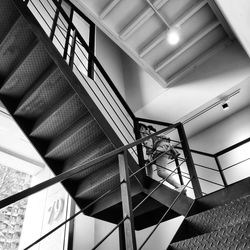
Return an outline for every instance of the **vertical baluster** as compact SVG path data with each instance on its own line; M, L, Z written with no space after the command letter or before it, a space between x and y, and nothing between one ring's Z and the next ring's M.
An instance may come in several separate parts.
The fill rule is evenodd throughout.
M223 182L224 186L227 187L228 185L228 183L227 182L224 174L219 160L217 156L214 156L217 166Z
M64 49L64 52L63 57L65 61L67 58L67 56L69 44L70 37L71 27L70 23L68 21L68 27L66 37ZM71 8L70 17L71 22L73 18L73 8Z
M194 191L195 197L197 198L202 196L202 193L200 185L197 174L195 168L191 153L187 139L183 125L180 123L177 128L178 129L179 137L181 141L185 158L186 158L186 162L187 166L190 176L192 184Z
M76 39L76 35L77 31L75 29L73 32L71 47L70 54L69 66L72 70L73 69L74 59L75 51Z
M57 7L53 21L52 27L51 29L50 38L52 42L54 36L57 25L58 20L60 12L58 8ZM62 0L59 0L59 5L61 5Z
M127 152L126 150L123 154L119 154L118 156L119 164L120 177L121 185L121 194L122 202L123 214L123 218L127 217L123 224L124 224L125 243L126 247L127 250L136 250L136 241L135 237L134 220L133 216L132 205L130 189L130 183L128 171Z

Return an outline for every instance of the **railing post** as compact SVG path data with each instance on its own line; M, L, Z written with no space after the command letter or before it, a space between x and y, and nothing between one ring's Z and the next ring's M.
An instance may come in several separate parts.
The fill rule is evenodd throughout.
M183 124L180 123L177 127L179 135L182 145L184 154L186 161L187 166L190 176L192 184L194 191L195 197L197 198L202 196L202 192L198 178L194 165L194 164L189 146L185 132L183 125Z
M64 52L63 57L65 61L67 59L68 51L70 36L71 28L72 30L70 23L68 23L68 27L65 41ZM71 17L69 17L72 22L73 16L73 10L71 7L70 16Z
M73 32L73 34L71 48L70 54L69 65L70 68L73 69L74 59L75 51L76 37L76 33L77 33L75 29Z
M224 174L219 160L217 156L214 156L218 169L222 179L222 181L225 187L229 186L228 185L228 183L227 182Z
M60 12L58 8L57 7L53 21L52 27L51 29L50 38L52 42L54 36L57 24L58 19ZM59 3L61 6L61 1L63 0L59 0L58 4Z
M119 250L126 250L125 239L125 234L123 222L119 227L119 246L120 246Z
M124 151L124 153L118 155L119 164L119 168L121 185L121 194L122 202L123 214L123 218L127 217L123 224L124 224L124 228L125 240L126 250L136 250L136 241L135 236L134 221L132 207L132 203L130 189L130 185L128 169L127 156L127 151Z

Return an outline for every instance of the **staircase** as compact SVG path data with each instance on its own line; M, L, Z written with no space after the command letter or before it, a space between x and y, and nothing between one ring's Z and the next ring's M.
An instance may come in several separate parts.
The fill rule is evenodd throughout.
M1 0L0 5L0 98L4 105L55 175L59 174L99 157L123 145L120 140L74 74L30 13L22 7L23 1ZM107 191L116 187L120 182L118 163L118 157L112 157L62 182L63 185L81 209L99 197ZM156 197L148 199L135 213L135 229L141 229L156 224L160 217L179 193L166 187L161 187L159 191L155 192ZM120 190L119 189L103 200L98 202L92 207L86 211L88 215L114 223L118 223L122 218L122 211ZM149 180L142 171L136 177L131 179L131 188L132 202L134 206L142 200L153 187L145 186L145 181L152 185L156 182ZM193 200L187 197L182 197L181 201L171 209L165 220L184 214L189 208ZM128 162L131 170L135 171L140 168L129 154ZM162 200L157 198L157 193L170 191L169 199ZM145 215L151 219L145 220Z
M194 205L191 210L188 217L184 220L168 249L171 250L198 249L250 249L250 193L249 189L250 183L250 179L248 178L229 187L225 194L225 190L216 192L216 193L203 198ZM239 190L242 194L237 194L235 190ZM234 193L233 197L229 197L233 194ZM245 188L245 192L241 192L244 190ZM212 208L211 206L216 206Z

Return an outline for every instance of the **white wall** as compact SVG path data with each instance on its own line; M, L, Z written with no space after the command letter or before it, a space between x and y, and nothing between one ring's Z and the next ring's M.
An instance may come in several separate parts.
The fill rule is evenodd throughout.
M105 70L108 74L115 85L120 92L123 97L125 98L125 89L123 72L123 68L121 55L121 49L109 38L100 30L96 27L96 56L102 65Z
M48 232L54 228L66 219L66 215L67 199L68 195L61 185L62 184L56 184L35 194L28 197L28 201L26 210L24 220L23 228L21 236L20 244L18 249L23 249L31 244ZM48 237L43 240L31 248L34 250L45 250L49 249L58 250L62 250L64 243L64 233L65 227L63 226L55 232ZM33 186L53 177L53 175L48 168L45 168L41 171L35 176L33 176L31 185ZM57 203L57 207L54 207L56 201L60 200L58 199L63 200L61 204ZM54 210L59 209L56 211Z
M230 146L250 137L250 106L248 106L218 123L199 133L190 138L189 141L190 148L214 154ZM245 145L220 157L219 158L221 165L223 169L245 159L249 158L250 147L250 143ZM224 173L229 184L247 177L250 176L250 172L249 165L250 161L249 160L235 167L228 169ZM222 180L219 174L214 171L203 169L205 168L196 167L199 177L201 177L222 184ZM217 169L215 162L212 158L196 155L198 154L193 154L194 162L211 168ZM219 186L203 181L201 181L202 189L206 193L214 191L220 188Z
M126 96L127 102L133 111L135 112L142 108L162 93L165 89L160 85L145 71L136 63L128 56L123 52L123 66L124 72L125 86Z
M220 9L236 35L245 49L249 56L250 58L250 31L249 27L250 21L250 1L248 0L216 0L216 2Z

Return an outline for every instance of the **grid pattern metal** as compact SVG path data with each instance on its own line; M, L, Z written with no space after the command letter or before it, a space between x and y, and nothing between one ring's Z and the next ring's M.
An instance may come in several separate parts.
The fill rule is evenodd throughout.
M63 131L72 126L72 124L76 122L80 118L87 114L87 109L83 105L79 98L75 93L70 90L68 95L67 93L62 100L61 95L57 98L58 102L49 110L45 112L38 121L35 128L32 133L32 136L41 138L45 139L49 139L54 138L61 134Z
M52 61L45 49L42 43L38 43L33 49L27 56L23 62L20 62L20 64L14 71L5 83L3 87L1 88L0 93L6 95L10 97L21 97L26 93L33 83L37 81L41 75L45 72L48 67L52 62Z
M89 146L90 143L97 137L102 134L102 132L96 121L89 115L86 115L71 127L65 131L62 135L54 140L48 150L46 157L63 160L67 158Z
M81 199L82 201L87 200L92 200L97 198L106 192L106 191L111 190L117 185L118 185L120 181L119 174L118 166L117 162L113 162L112 164L107 165L98 171L93 173L83 180L78 187L77 193L76 195L77 199Z
M19 61L20 62L33 41L35 40L35 37L33 33L32 33L23 17L20 17L12 27L10 31L1 44L0 51L1 62L0 63L0 75L4 78L10 73L12 69L16 67Z
M55 69L54 65L49 69L48 69L46 73L37 81L25 95L20 103L19 107L15 113L15 115L24 116L30 118L36 118L40 116L46 110L47 110L60 100L62 96L70 90L70 88L67 82L58 69Z

